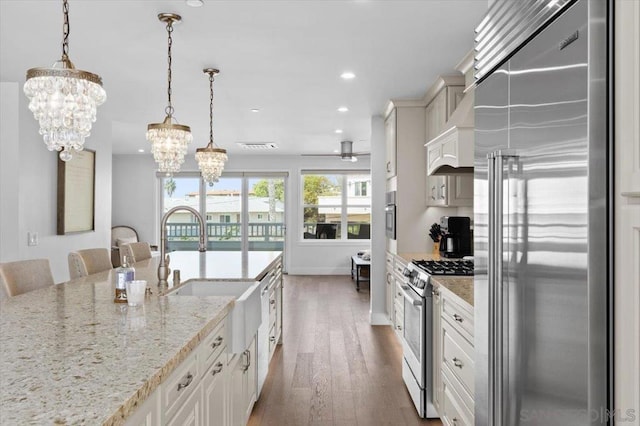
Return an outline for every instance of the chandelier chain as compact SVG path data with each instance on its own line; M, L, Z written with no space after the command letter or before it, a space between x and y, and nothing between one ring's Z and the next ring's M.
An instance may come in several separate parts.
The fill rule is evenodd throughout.
M210 143L213 144L213 87L214 75L212 71L209 75L210 87Z
M165 110L166 114L170 117L172 117L174 110L172 106L172 102L171 98L172 92L172 45L173 41L172 38L172 34L173 30L172 21L168 21L166 28L168 35L168 87L167 91L168 99L168 104Z
M70 32L69 13L69 8L67 0L63 0L63 12L64 16L63 29L62 57L63 60L67 60L69 51L69 44L68 40Z

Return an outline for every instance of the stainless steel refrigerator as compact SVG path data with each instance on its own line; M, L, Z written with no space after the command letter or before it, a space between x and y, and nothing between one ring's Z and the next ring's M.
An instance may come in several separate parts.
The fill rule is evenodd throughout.
M531 30L530 40L480 78L475 91L475 188L474 219L475 291L475 423L482 426L555 425L561 426L606 424L608 420L608 298L608 213L610 206L608 183L608 51L607 1L601 0L562 1L562 8L550 21ZM518 26L528 5L546 3L544 7L561 7L554 1L518 1L506 25ZM492 19L509 11L494 9Z

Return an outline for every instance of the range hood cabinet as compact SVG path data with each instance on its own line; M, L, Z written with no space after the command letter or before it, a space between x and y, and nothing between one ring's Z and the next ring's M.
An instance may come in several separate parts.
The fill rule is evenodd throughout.
M473 172L474 150L474 94L472 90L463 97L447 123L446 130L425 144L427 151L427 175L443 175Z

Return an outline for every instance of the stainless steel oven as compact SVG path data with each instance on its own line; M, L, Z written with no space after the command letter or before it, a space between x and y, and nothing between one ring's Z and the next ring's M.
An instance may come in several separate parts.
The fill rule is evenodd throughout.
M395 240L396 238L396 191L386 192L385 215L385 230L387 238Z
M405 279L402 289L404 301L404 320L402 336L403 352L403 360L402 373L403 379L419 415L424 418L439 417L432 403L432 350L431 346L432 338L432 305L431 286L428 275L417 270L414 264L410 263L404 272Z

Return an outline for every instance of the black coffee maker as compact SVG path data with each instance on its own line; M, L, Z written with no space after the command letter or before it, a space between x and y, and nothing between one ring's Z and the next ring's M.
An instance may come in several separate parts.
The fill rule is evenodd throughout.
M450 258L460 258L464 256L472 255L472 240L469 217L443 216L440 220L440 226L443 234L440 240L440 245L439 249L441 257Z

